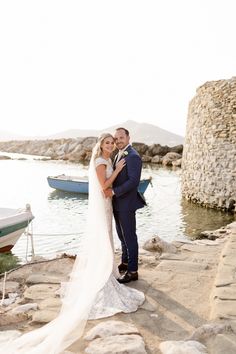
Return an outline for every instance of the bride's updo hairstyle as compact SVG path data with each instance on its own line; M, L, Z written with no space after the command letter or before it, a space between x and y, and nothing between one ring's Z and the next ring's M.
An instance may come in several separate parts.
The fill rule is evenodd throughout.
M103 143L106 138L112 138L114 141L114 136L113 138L112 134L108 133L105 133L101 134L98 138L98 140L96 144L93 149L93 159L95 159L101 156L102 154L102 149L101 147Z

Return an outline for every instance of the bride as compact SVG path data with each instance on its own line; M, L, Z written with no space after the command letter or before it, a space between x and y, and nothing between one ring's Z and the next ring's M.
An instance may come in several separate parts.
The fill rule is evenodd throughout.
M110 134L102 134L93 150L89 168L89 200L87 224L87 228L80 252L75 262L63 297L61 310L58 316L52 321L39 329L29 332L2 346L0 350L0 354L59 354L82 336L87 320L109 317L119 312L129 313L135 311L145 300L143 293L118 282L118 271L114 259L114 249L112 233L112 206L111 199L104 197L103 190L111 186L116 177L125 165L124 159L119 162L113 172L112 163L110 156L114 148L114 137Z

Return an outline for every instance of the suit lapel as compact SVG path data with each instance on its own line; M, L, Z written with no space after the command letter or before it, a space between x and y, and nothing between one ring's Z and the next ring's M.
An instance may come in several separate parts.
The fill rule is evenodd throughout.
M122 154L118 160L119 153L120 152L118 152L115 157L113 163L113 167L114 169L117 163L122 157ZM130 144L123 153L126 151L129 152L133 151L132 150L132 148Z
M117 162L118 157L118 153L117 153L113 161L113 168L114 170Z

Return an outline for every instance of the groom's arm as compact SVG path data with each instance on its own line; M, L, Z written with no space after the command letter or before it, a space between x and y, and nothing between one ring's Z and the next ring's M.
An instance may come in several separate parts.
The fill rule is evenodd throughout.
M114 195L118 197L128 192L133 189L137 188L139 184L140 180L142 166L142 162L140 157L138 155L134 155L129 157L129 159L126 159L126 165L128 177L128 179L121 185L113 188Z

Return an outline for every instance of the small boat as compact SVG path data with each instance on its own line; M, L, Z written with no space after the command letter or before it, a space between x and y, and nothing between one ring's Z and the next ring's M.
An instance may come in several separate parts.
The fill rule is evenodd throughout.
M84 177L70 176L62 174L63 175L53 176L48 176L47 179L49 186L52 188L62 191L75 193L88 194L88 178ZM139 184L138 191L143 194L146 190L148 186L151 181L151 177L146 179L142 179Z
M0 253L8 252L13 248L17 241L24 232L27 227L34 217L32 213L29 205L27 204L25 209L0 208Z

